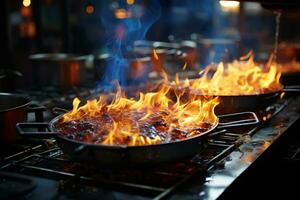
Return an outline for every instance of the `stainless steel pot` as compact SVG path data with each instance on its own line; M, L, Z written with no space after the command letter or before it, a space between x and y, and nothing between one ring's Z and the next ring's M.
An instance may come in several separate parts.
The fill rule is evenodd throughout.
M45 107L35 105L31 103L30 99L24 96L8 93L0 93L0 143L6 143L14 141L16 138L16 127L15 127L18 122L22 122L26 121L28 112L35 112L35 115L36 121L43 121L43 113L42 113L45 109Z
M53 86L65 89L66 88L77 86L83 83L85 80L86 69L90 61L91 57L87 55L83 56L75 55L71 54L58 53L54 54L35 54L30 56L29 58L32 62L33 68L33 86L43 87L48 86Z
M124 71L124 76L126 79L127 84L133 84L147 80L149 72L151 72L153 67L151 62L151 58L149 56L143 55L137 55L131 52L130 53L124 54L124 58L128 63L128 67L129 68ZM105 78L110 78L109 67L114 68L114 66L110 64L111 62L114 58L109 54L100 54L102 55L95 56L94 60L95 72L95 79L100 81L104 79ZM110 80L108 81L112 81L114 80Z

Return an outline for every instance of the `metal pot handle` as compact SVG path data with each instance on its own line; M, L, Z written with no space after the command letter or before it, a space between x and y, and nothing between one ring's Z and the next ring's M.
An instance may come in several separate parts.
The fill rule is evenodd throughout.
M43 122L44 120L43 112L47 110L48 109L44 106L39 105L34 103L31 103L27 108L26 110L27 114L30 113L35 113L35 121L38 122Z
M291 85L289 86L285 86L283 89L284 92L296 92L300 93L300 85Z
M89 154L90 157L95 156L95 150L93 149L94 147L87 144L81 144L75 148L74 149L74 153L77 154L81 154L85 153ZM120 155L124 157L128 156L128 150L127 146L114 146L110 147L107 147L113 149L115 151L119 151Z
M48 123L18 123L17 122L16 127L18 134L24 137L39 138L44 139L42 138L56 137L60 134L59 133L50 131ZM34 132L35 131L26 131L26 129L38 129L38 131ZM40 132L39 130L40 130L44 130Z

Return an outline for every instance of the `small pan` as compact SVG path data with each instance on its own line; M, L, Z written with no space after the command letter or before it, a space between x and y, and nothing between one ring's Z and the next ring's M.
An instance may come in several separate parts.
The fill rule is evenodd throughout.
M143 166L154 166L159 164L172 162L193 156L207 145L207 135L216 129L241 125L249 125L258 123L259 121L254 113L236 113L237 117L241 117L238 115L251 115L251 119L249 120L226 121L226 123L222 123L218 122L205 132L195 136L185 139L166 143L150 145L140 146L112 145L92 144L70 139L65 136L61 135L55 127L55 125L64 115L59 115L48 123L18 123L16 127L20 135L27 137L34 137L47 138L52 137L56 138L58 145L63 151L66 154L70 156L74 160L81 161L104 167L110 166L117 167L127 167L131 168ZM43 129L48 130L43 132L25 132L28 128ZM226 116L222 116L218 119L226 118ZM228 117L232 117L232 113L231 115Z
M220 100L220 104L216 108L216 113L229 113L234 112L251 111L258 110L264 108L265 108L273 104L281 98L284 93L287 95L292 95L290 94L299 95L300 93L300 86L290 86L286 87L283 87L277 91L259 94L247 95L245 95L219 96Z
M296 85L294 86L289 86L283 87L277 90L277 91L259 94L241 95L208 95L200 94L196 89L182 88L174 88L174 92L182 90L187 94L185 98L187 98L191 94L205 98L212 96L215 97L219 97L220 104L216 106L215 111L218 114L225 114L237 112L254 111L267 107L273 104L283 96L284 92L286 96L293 95L300 95L300 86Z

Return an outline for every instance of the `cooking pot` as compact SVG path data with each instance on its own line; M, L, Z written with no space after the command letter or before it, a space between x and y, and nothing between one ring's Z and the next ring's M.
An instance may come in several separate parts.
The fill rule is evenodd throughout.
M86 69L90 61L91 56L85 55L78 55L59 53L51 53L49 54L35 54L30 56L29 58L32 62L33 69L32 73L33 77L33 86L42 87L49 86L53 86L64 89L69 88L80 85L85 81L85 77Z
M150 56L153 67L153 71L160 73L165 70L168 74L174 74L182 70L183 65L191 69L195 67L197 58L196 53L196 48L197 44L193 41L186 40L179 43L172 43L157 41L139 41L135 42L134 51L137 54Z
M124 58L123 58L125 62L124 66L120 66L120 70L124 70L125 71L123 71L126 83L130 85L135 84L141 83L148 79L148 75L150 71L151 73L152 67L151 58L148 56L135 54L131 52L129 53L124 53ZM95 73L95 79L97 80L104 81L104 84L110 83L114 79L116 75L114 74L116 70L112 63L114 63L114 57L109 54L100 54L100 55L94 57ZM126 68L127 63L128 64L128 68ZM122 67L125 67L125 69L122 69Z
M27 120L27 114L34 111L36 120L40 122L43 121L43 113L42 113L45 109L45 107L34 105L30 100L30 99L24 96L8 93L0 93L0 125L1 129L0 134L0 143L6 143L14 141L16 138L16 129L15 127L18 122L23 122Z

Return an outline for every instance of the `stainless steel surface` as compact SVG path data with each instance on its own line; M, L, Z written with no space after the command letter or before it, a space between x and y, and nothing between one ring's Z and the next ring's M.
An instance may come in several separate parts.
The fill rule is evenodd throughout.
M237 180L245 174L251 173L249 167L257 165L256 159L262 155L265 150L274 146L273 142L277 140L282 135L291 133L284 131L299 118L298 106L299 108L300 99L282 100L275 103L276 107L272 107L265 110L271 110L258 116L263 126L254 125L256 128L253 132L252 128L247 126L235 128L230 128L223 129L209 136L209 141L213 141L221 146L223 150L229 148L224 156L224 153L208 154L208 161L213 164L207 165L205 160L197 165L190 165L197 169L203 169L196 175L189 175L187 170L181 173L182 180L174 185L174 182L164 188L159 186L160 182L163 182L164 178L159 174L159 181L145 182L153 174L145 173L142 169L141 176L143 181L138 184L134 184L134 191L140 191L142 187L153 184L154 187L147 187L150 192L155 198L159 193L162 196L169 192L173 193L170 199L214 199L225 193L227 189L231 189L232 184L236 184ZM75 181L79 179L84 181L88 180L90 185L94 180L101 183L95 187L94 195L98 191L107 191L101 186L106 185L107 181L113 181L104 176L104 178L94 177L90 182L90 173L86 174L77 170L84 166L84 162L80 162L82 167L74 169L76 171L68 171L70 164L74 163L59 149L50 150L49 157L42 151L34 151L29 154L29 150L25 150L22 157L19 152L12 157L10 153L6 162L12 165L5 170L10 170L14 168L21 170L25 169L22 173L31 175L36 178L38 177L43 179L42 183L51 182L55 183L61 189L53 191L59 197L64 195L67 189L64 184L63 177L66 177L70 186L78 184ZM132 190L132 183L136 183L136 178L126 178L113 184L119 185L125 183L127 187L129 182ZM268 121L263 120L262 116L267 116L275 110L285 104L287 105L274 117L270 117ZM31 197L38 197L42 187L45 189L54 190L49 186L39 184L38 188L32 192ZM140 195L135 193L126 199L150 199ZM59 181L53 181L52 176L59 176ZM101 172L89 170L93 174L103 174ZM165 172L170 174L168 176L173 177L168 167ZM85 196L84 192L78 190L78 195ZM104 193L99 193L98 197L104 198ZM113 194L120 194L119 190L114 190ZM210 160L212 155L214 158L216 154L218 159ZM159 188L159 191L151 193L155 188ZM36 159L45 161L36 163ZM83 183L82 187L87 187L87 183ZM182 181L186 185L182 188ZM212 148L207 148L210 153ZM189 181L191 176L194 181ZM105 193L111 195L111 191ZM240 120L245 120L243 116ZM219 152L219 147L215 147ZM176 152L182 148L174 150ZM66 160L62 164L62 159ZM53 193L49 191L49 196ZM251 130L248 134L248 128ZM255 113L258 113L256 109Z
M30 195L33 199L41 194L41 190L49 189L50 192L43 194L44 199L51 199L54 193L56 197L61 197L70 191L74 194L73 188L80 188L80 190L76 190L76 195L88 200L89 195L96 195L105 199L108 195L117 199L160 199L168 197L172 199L215 199L226 192L239 177L247 173L250 166L256 164L256 159L262 155L264 151L273 146L273 143L284 135L290 134L286 130L299 118L300 112L299 108L300 98L297 99L285 100L278 102L258 115L259 118L262 123L253 126L223 129L209 136L208 148L199 154L204 160L198 158L198 154L193 163L189 164L189 161L173 164L164 168L152 169L148 170L144 169L136 171L132 173L122 169L120 179L118 179L118 172L111 169L102 171L99 167L94 168L82 162L78 163L71 162L53 142L47 142L45 146L38 143L32 147L24 149L20 152L10 154L2 159L6 162L1 162L1 169L5 171L17 169L22 171L22 173L31 175L38 180L38 187ZM180 179L165 185L159 185L165 182L166 175L172 179L176 177ZM138 193L137 191L146 191L148 195ZM120 190L114 190L112 186L120 187ZM134 194L127 194L128 190L134 191ZM108 186L108 191L103 187L104 185ZM91 191L88 185L93 184ZM54 180L53 177L58 177L58 181ZM187 166L182 168L182 164ZM172 192L173 196L169 197ZM54 182L55 187L52 186Z
M216 199L243 173L255 162L257 158L261 156L271 145L283 135L287 133L287 129L297 121L300 117L300 111L299 107L300 103L300 97L296 99L292 99L288 105L279 113L266 124L261 127L254 135L249 134L245 143L240 146L222 161L222 167L211 168L206 178L205 184L198 184L194 182L193 185L188 185L186 190L181 191L180 193L175 195L171 198L172 200L185 198L186 199Z

